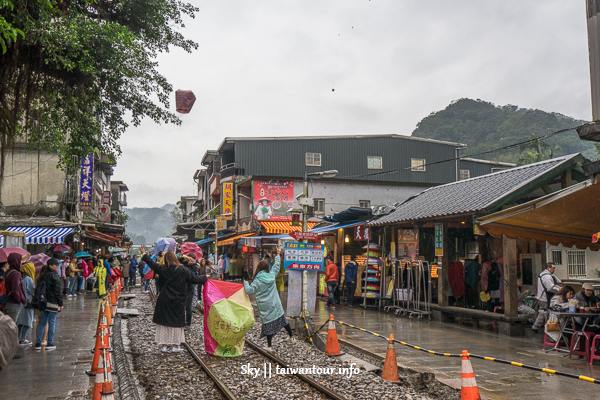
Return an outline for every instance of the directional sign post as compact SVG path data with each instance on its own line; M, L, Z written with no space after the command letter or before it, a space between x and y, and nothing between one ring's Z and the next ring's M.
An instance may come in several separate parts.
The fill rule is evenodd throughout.
M323 271L324 262L324 245L320 244L289 242L285 244L284 267L287 270L300 270Z

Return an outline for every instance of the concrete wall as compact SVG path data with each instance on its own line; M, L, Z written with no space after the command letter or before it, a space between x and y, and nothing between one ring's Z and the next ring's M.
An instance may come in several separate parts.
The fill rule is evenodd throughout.
M4 171L4 178L0 192L0 200L3 204L5 213L14 215L35 213L39 216L49 216L58 215L61 211L65 193L65 172L57 168L58 156L44 152L39 153L35 151L29 152L21 148L16 148L13 152L9 152L6 156L6 165Z
M547 244L546 249L546 256L548 261L552 262L552 250L560 250L562 253L562 265L556 265L555 275L562 280L568 279L568 263L567 250L582 250L575 247L569 248L562 246L555 246ZM586 277L589 279L599 279L600 277L596 270L600 270L600 252L591 250L589 248L585 250L586 272Z
M401 186L385 185L373 183L357 183L331 182L315 180L308 183L308 194L310 198L321 198L325 199L325 215L330 215L344 210L350 207L359 207L359 200L369 200L371 206L385 205L389 203L402 202L410 197L419 193L428 187L418 186ZM303 192L303 181L294 181L294 197ZM294 200L294 208L300 208L296 200Z

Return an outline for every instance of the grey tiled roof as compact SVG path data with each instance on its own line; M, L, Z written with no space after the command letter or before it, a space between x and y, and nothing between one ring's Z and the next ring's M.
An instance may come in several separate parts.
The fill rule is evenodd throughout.
M530 183L554 177L561 173L567 166L571 166L578 154L564 156L469 179L430 188L409 199L399 206L393 212L374 221L370 225L380 225L438 217L477 212L483 210L520 190Z

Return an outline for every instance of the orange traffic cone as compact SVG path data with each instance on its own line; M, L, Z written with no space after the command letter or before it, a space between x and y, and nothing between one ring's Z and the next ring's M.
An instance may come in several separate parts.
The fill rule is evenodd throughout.
M92 400L114 400L114 387L112 377L112 370L109 352L105 348L101 357L98 363L98 369L102 369L102 373L96 374L96 378L94 388Z
M113 288L110 292L110 304L112 315L113 316L115 315L117 307L117 300L114 289Z
M398 374L398 371L396 355L394 344L394 338L393 334L391 334L388 341L388 345L382 374L382 379L391 382L400 382Z
M478 388L476 382L475 377L470 361L469 353L465 350L463 350L461 355L462 359L461 374L462 381L461 390L461 400L479 400L481 399Z
M96 344L95 346L91 369L84 372L89 376L93 376L102 373L102 367L100 367L100 362L102 357L101 353L109 349L109 344L108 340L107 327L103 325L100 329L100 331L96 339Z
M109 306L104 302L100 305L100 309L98 321L96 335L95 335L97 338L101 325L104 325L108 327L108 334L112 336L112 328L113 324L112 322L112 318ZM103 324L102 322L104 317L105 320Z
M338 356L342 354L340 350L333 314L330 314L326 344L325 354L332 356Z

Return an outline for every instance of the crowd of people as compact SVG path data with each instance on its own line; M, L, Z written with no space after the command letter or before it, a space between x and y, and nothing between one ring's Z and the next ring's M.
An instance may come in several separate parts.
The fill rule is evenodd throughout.
M12 324L6 319L2 327L15 327L2 333L5 341L14 332L14 346L28 346L33 345L36 350L52 350L56 349L54 337L58 314L64 309L64 301L71 300L83 295L85 291L94 292L101 298L105 296L110 285L122 276L126 276L126 285L135 285L135 279L137 266L136 261L128 256L115 256L108 254L99 256L75 257L69 254L55 254L40 268L36 269L35 265L29 261L29 256L23 256L17 253L10 253L5 260L0 261L0 316L9 318ZM21 358L16 353L13 358Z

